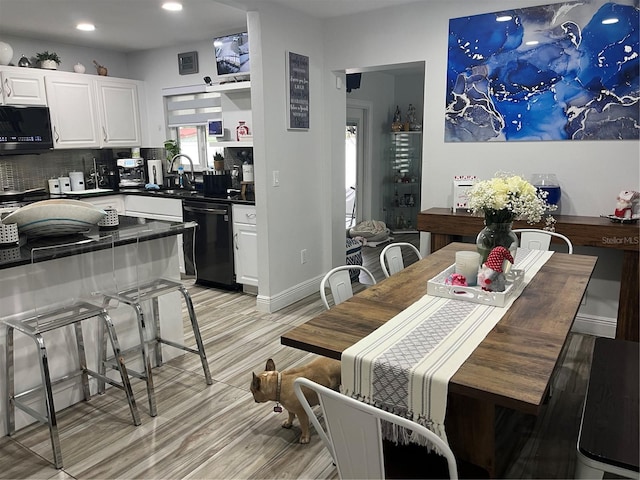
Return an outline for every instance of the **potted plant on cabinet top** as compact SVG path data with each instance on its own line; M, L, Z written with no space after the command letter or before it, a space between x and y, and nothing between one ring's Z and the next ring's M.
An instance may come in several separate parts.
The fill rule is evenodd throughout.
M57 69L57 67L61 62L59 56L54 52L44 51L36 54L36 58L40 64L41 68L46 69Z
M214 169L220 171L224 170L224 158L219 152L214 154Z

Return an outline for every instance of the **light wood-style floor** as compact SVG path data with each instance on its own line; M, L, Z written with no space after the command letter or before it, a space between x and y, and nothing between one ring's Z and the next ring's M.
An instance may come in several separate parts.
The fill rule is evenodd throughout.
M317 435L313 434L309 445L298 445L299 429L296 423L290 431L279 426L286 414L273 414L273 404L255 404L249 390L251 371L261 371L267 358L273 358L279 370L307 362L313 355L280 345L280 334L323 311L318 293L274 314L255 312L255 296L192 286L191 290L215 384L207 387L196 355L184 355L155 370L158 417L149 418L144 383L133 380L143 424L133 427L122 393L116 389L61 411L59 417L64 468L58 472L52 465L47 426L35 425L20 430L12 437L0 438L0 478L23 479L158 478L247 479L282 478L336 479L337 472ZM541 416L531 422L529 431L521 439L521 454L513 460L506 474L507 478L572 478L575 460L575 445L593 345L593 337L572 334L554 381L554 393ZM377 279L382 280L381 270L375 267L380 248L364 247L365 265L372 266ZM187 339L191 329L185 324Z

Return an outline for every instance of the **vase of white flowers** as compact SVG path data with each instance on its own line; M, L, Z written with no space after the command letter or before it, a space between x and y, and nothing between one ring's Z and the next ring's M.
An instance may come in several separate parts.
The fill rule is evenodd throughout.
M514 257L518 246L517 236L512 232L512 225L514 220L519 219L525 220L529 223L538 223L549 208L545 200L546 193L538 190L521 176L499 173L492 179L475 183L469 192L469 207L474 213L483 214L485 221L485 227L478 235L476 241L477 248L484 262L492 249L497 246L503 246L509 250Z

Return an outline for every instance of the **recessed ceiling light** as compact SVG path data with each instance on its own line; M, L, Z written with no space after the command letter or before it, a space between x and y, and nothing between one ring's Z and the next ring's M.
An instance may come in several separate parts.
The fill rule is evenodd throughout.
M85 31L94 31L95 29L95 25L90 23L81 23L76 26L76 27L78 30Z
M535 40L531 40L533 41L527 41L526 40L525 45L531 46L540 44L539 43L539 41Z
M607 25L614 24L619 22L619 19L617 18L609 18L602 20L601 24Z
M177 2L165 2L162 6L163 9L170 11L181 11L183 7L181 3Z
M498 16L496 19L496 21L500 22L504 22L512 20L513 17L509 15L501 15L503 16Z

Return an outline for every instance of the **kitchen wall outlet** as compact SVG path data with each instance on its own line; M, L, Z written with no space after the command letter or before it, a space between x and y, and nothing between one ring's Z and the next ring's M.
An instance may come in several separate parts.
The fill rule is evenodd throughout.
M301 265L306 263L308 259L307 254L307 249L302 249L300 252Z
M273 181L272 183L273 187L278 187L280 186L279 175L279 170L275 170L271 173L273 173Z

